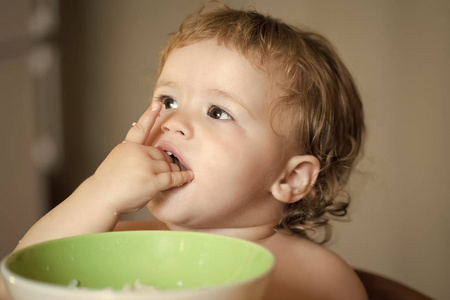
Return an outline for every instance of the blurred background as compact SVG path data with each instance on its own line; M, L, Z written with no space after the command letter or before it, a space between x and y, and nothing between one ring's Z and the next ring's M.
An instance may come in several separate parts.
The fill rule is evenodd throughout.
M450 210L450 137L450 12L450 1L381 1L245 0L229 0L224 2L235 8L244 8L251 5L261 12L283 20L290 24L320 32L331 40L354 76L362 96L368 129L364 156L352 178L350 187L353 197L348 223L334 223L334 238L328 246L355 267L377 273L402 282L436 299L446 299L450 293L448 282L450 275L450 218L447 214ZM91 175L113 147L123 139L132 122L136 120L149 104L158 64L158 56L165 44L169 33L175 31L184 17L199 8L205 1L90 0L0 0L0 258L11 251L28 228L50 209L66 198L84 179ZM142 211L126 218L139 219L152 218L148 212Z

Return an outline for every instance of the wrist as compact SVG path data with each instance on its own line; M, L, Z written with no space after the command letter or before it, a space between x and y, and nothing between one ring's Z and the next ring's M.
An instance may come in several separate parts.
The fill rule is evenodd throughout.
M86 209L98 212L99 214L111 216L118 218L119 214L119 210L117 208L114 204L114 199L110 189L108 189L108 186L103 184L93 175L85 180L73 194L78 202Z

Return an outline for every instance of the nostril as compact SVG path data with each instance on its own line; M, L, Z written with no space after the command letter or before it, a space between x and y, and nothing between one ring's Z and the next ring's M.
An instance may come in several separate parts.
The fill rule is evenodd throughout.
M171 132L178 133L182 135L183 136L185 136L185 132L182 130L177 129L173 130L168 127L169 126L163 125L162 124L161 129L162 131L166 133Z

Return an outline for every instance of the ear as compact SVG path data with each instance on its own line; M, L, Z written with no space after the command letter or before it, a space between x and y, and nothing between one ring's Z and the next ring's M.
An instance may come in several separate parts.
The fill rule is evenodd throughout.
M279 201L287 203L293 203L298 201L305 197L308 194L315 183L320 170L320 164L318 160L315 156L307 155L302 155L298 156L295 156L288 160L285 167L282 171L280 175L271 187L271 193Z

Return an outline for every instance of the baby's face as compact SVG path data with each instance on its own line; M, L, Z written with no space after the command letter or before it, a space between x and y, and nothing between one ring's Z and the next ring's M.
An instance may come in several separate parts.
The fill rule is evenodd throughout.
M148 205L152 213L159 219L167 223L195 227L236 227L251 226L259 222L277 222L282 205L271 197L270 188L280 170L283 149L281 138L273 132L267 111L268 103L273 96L267 76L237 52L223 46L219 46L215 40L208 40L174 50L168 58L155 87L153 101L161 101L164 106L150 137L150 144L177 156L183 167L194 171L195 178L191 183L162 193Z

